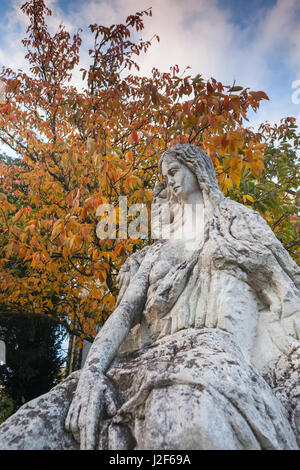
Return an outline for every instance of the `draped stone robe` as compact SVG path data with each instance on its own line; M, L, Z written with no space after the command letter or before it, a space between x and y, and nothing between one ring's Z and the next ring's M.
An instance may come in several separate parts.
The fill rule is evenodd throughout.
M300 444L300 408L299 399L300 365L299 270L260 215L224 197L207 218L203 238L197 247L189 252L179 243L161 240L130 256L120 272L119 279L120 285L119 304L132 278L139 275L139 268L146 253L153 252L153 263L149 275L149 287L142 316L120 348L119 353L107 372L107 386L120 405L114 417L104 416L99 433L98 449L298 449ZM47 394L26 404L0 427L0 449L76 449L79 445L64 428L65 417L72 399L80 372L74 373Z
M119 275L120 291L117 303L120 302L128 284L137 272L144 255L152 250L155 261L149 275L149 286L146 304L140 322L133 329L119 350L120 353L130 352L146 346L160 338L185 328L217 328L230 333L248 361L262 373L274 365L283 354L288 354L294 347L298 347L300 335L300 298L299 294L300 278L299 268L289 256L266 223L257 213L227 198L224 197L205 232L204 238L197 249L189 251L182 240L169 240L159 241L128 258Z

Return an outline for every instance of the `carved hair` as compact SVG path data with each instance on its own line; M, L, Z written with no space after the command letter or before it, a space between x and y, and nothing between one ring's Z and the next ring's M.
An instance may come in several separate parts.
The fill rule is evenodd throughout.
M213 164L210 158L205 152L194 145L190 144L178 144L173 146L162 154L159 163L159 172L162 173L162 162L166 156L171 156L176 158L180 162L188 167L195 175L198 181L200 188L204 194L208 196L212 203L219 203L224 197L219 187L216 176Z
M162 174L162 162L166 156L173 156L192 171L196 176L203 196L206 209L205 224L206 239L210 244L207 254L217 269L226 269L232 271L233 275L237 276L237 270L247 277L247 281L260 295L265 291L270 291L270 302L275 303L276 297L278 302L278 313L284 311L284 305L298 297L294 289L299 286L300 274L298 266L290 257L272 231L258 213L228 198L224 197L218 185L213 164L207 154L194 145L188 144L177 144L164 152L159 161L159 170ZM205 256L205 242L201 257Z

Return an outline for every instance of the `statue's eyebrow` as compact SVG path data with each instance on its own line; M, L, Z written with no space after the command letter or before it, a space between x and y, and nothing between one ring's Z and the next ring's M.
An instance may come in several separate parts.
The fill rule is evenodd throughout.
M180 168L180 164L179 164L176 162L172 163L171 163L167 171L168 172L173 169L177 169Z
M168 168L167 175L168 175L174 170L179 170L180 168L179 164L177 167L176 165L175 163L175 165Z
M180 169L180 163L176 161L172 161L169 165L170 165L167 170L164 176L163 172L163 168L161 172L163 178L166 178L170 170L175 169Z

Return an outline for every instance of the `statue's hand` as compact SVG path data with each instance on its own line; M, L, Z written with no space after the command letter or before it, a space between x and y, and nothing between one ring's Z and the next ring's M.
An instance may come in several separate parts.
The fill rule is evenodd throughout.
M98 372L93 365L82 370L78 385L68 412L65 424L66 430L72 433L76 441L80 443L80 450L92 450L97 448L99 439L99 430L103 419L111 417L116 414L118 406L118 397L109 379L103 374Z

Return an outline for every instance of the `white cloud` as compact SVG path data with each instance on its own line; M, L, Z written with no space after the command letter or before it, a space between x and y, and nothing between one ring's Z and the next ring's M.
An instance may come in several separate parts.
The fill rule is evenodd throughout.
M289 114L295 115L299 113L298 107L291 104L291 83L287 82L277 83L274 74L276 68L277 52L281 54L280 73L285 68L295 74L290 81L300 78L300 5L298 0L280 0L272 7L263 7L255 12L244 27L232 22L229 8L221 8L218 0L150 0L88 0L69 4L67 11L63 9L63 1L59 4L57 0L48 0L47 5L53 10L53 16L47 20L53 32L62 21L72 33L82 26L83 45L81 49L81 63L74 76L74 82L79 86L81 79L79 68L88 64L88 49L91 44L91 38L87 26L91 23L110 24L124 21L128 15L153 6L153 18L145 17L145 29L137 34L137 38L149 39L155 34L160 35L160 43L154 41L147 54L138 58L142 73L149 73L153 66L168 72L171 65L178 64L182 69L188 65L192 67L191 74L201 73L206 79L212 76L224 83L232 84L235 79L236 83L254 89L266 91L272 99L272 104L267 103L263 105L258 117ZM25 67L24 52L20 42L25 33L26 19L18 9L20 2L13 0L10 10L2 23L0 33L5 34L4 46L0 53L1 62L14 68Z
M278 0L275 6L268 13L263 25L262 41L261 45L266 52L278 47L283 48L286 55L286 59L297 68L297 72L300 72L300 4L298 0Z

